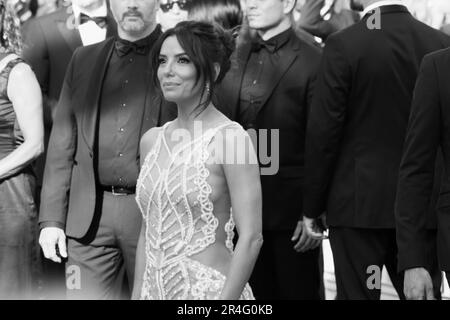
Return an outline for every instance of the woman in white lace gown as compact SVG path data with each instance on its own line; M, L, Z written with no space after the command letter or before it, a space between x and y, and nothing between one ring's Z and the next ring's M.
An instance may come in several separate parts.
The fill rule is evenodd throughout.
M152 65L157 72L155 76L155 87L161 90L165 98L176 103L178 108L178 118L159 128L154 128L145 134L141 141L142 167L137 186L136 198L144 218L137 250L135 283L133 299L254 299L251 289L247 284L262 243L262 204L259 171L255 153L249 137L239 124L231 121L216 109L210 100L215 86L223 77L230 65L229 57L233 49L233 40L231 36L204 22L182 22L162 35L154 49ZM239 237L233 249L233 232L235 224Z

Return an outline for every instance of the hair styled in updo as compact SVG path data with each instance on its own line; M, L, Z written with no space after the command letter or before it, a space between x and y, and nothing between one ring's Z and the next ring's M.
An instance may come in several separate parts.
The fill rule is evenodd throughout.
M155 44L152 51L151 60L151 67L153 71L153 85L161 94L161 89L157 74L159 66L159 57L162 45L167 38L175 35L179 43L196 68L197 73L196 86L201 79L204 83L200 101L203 101L195 110L201 109L199 113L205 109L210 103L214 93L215 85L221 81L230 68L231 63L230 57L235 47L235 40L231 33L218 26L206 22L194 21L184 21L179 23L174 27L164 32ZM216 75L214 65L216 63L220 65L220 70L218 75ZM209 86L209 92L206 92L206 86ZM206 100L203 99L206 93Z

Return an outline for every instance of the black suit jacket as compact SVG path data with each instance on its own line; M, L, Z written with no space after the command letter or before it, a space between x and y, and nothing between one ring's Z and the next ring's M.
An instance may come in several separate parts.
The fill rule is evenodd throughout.
M445 33L445 34L450 35L450 24L446 24L442 26L440 30Z
M399 251L399 266L401 270L416 267L429 267L430 259L426 245L428 215L426 213L431 199L434 173L434 165L438 149L441 149L444 159L445 174L437 206L438 228L438 251L441 269L446 271L450 271L450 108L450 48L426 56L422 63L414 94L411 112L400 169L396 205L397 239Z
M276 143L279 147L279 152L271 156L279 159L279 171L274 175L261 175L263 202L263 229L268 230L293 230L302 214L302 196L304 167L304 138L307 113L312 97L313 87L320 59L320 50L316 47L301 40L294 35L287 44L288 49L280 59L280 64L267 87L263 100L255 118L245 122L239 118L239 108L240 90L245 69L250 53L251 45L248 41L238 48L234 55L231 69L223 81L218 91L218 98L215 105L233 120L240 122L245 129L270 129L279 129L279 137Z
M99 101L101 93L103 81L114 46L114 38L109 38L103 42L89 46L77 48L68 67L57 109L50 139L44 176L44 183L42 191L39 222L54 222L65 225L67 235L76 238L83 237L91 224L97 200L97 178L95 172L95 163L94 144L98 130ZM142 71L148 73L149 81L149 87L145 92L146 98L143 122L140 132L140 137L151 127L160 125L176 116L176 109L173 104L169 104L163 101L159 95L155 94L150 85L151 72L147 70Z
M326 211L328 224L334 226L364 228L395 228L394 207L399 166L410 109L412 94L420 63L424 55L433 51L450 46L450 38L413 18L404 6L381 6L381 29L369 29L366 24L368 15L358 23L331 36L326 44L307 130L306 147L306 169L305 216L316 217Z

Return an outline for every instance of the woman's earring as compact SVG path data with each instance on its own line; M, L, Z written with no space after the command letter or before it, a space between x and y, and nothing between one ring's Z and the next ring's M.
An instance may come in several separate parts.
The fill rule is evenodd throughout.
M207 84L206 82L205 89L208 96L210 95L210 86L209 81Z

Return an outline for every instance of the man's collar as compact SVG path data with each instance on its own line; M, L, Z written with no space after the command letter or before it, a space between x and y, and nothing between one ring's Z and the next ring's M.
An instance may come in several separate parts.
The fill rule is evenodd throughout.
M83 13L91 17L103 16L107 16L108 12L106 1L104 1L103 5L96 9L88 12L85 10L83 10L75 4L72 4L73 12L74 15L77 20L77 22L79 18L81 13Z
M365 8L362 14L363 17L369 12L373 10L382 6L395 5L404 5L404 2L401 0L382 0L384 1L379 1L372 4Z
M293 33L293 31L291 27L289 27L289 28L277 34L266 40L263 40L259 34L256 35L252 42L253 48L253 50L258 51L263 47L265 47L272 53L276 52L276 51L282 47L288 42L291 37Z
M275 47L274 50L276 51L286 44L290 38L293 32L292 28L290 28L276 35L271 38L266 40L265 42L269 43L273 43Z

